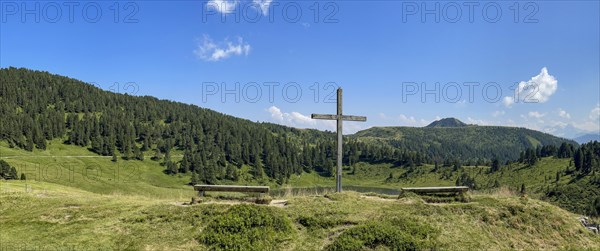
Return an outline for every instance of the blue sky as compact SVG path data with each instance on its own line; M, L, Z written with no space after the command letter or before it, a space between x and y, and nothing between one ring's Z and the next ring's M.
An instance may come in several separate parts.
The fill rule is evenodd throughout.
M76 5L60 2L37 1L0 3L0 67L25 67L65 75L96 84L103 89L139 95L148 95L192 104L255 121L268 121L292 126L333 129L333 123L308 119L311 113L334 113L336 105L327 99L337 85L344 88L344 110L347 114L368 116L367 123L345 123L346 134L373 126L423 126L438 118L455 117L467 123L526 127L568 137L600 129L600 7L597 1L508 2L485 2L343 1L288 1L250 0L228 1L202 1L80 2Z

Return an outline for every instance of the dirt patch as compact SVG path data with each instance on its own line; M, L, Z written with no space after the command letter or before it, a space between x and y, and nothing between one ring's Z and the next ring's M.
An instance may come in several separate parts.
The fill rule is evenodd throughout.
M210 201L201 202L196 204L192 204L189 202L170 202L167 204L183 207L188 207L193 205L202 204L216 204L229 205L250 204L255 204L255 203L248 201L225 200L224 200L208 200ZM269 206L278 207L283 207L287 206L288 202L287 200L272 200L269 205Z
M64 206L59 209L77 209L81 208L81 206L77 204L65 204Z
M283 207L287 206L288 202L287 200L272 200L269 205L271 206L278 207Z
M171 203L167 203L169 204L182 207L187 207L192 205L188 202L169 202Z

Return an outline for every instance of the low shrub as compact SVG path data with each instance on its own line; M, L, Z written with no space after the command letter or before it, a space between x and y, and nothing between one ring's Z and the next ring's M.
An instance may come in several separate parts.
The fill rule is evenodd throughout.
M241 204L233 206L225 213L214 218L203 231L201 235L198 240L206 245L211 249L224 250L274 250L292 234L292 227L288 218L280 211L276 209L263 206Z
M300 224L305 227L309 229L325 229L338 226L341 225L350 224L354 224L356 223L344 220L340 217L333 217L305 216L300 216L297 221Z
M327 250L356 250L373 249L385 247L391 250L419 250L432 249L437 246L436 241L439 231L427 224L418 223L415 221L394 219L382 219L376 222L369 222L365 224L354 227L344 232L333 241L327 248Z
M417 198L422 200L428 203L442 203L461 202L466 203L471 201L471 197L466 193L459 193L457 194L453 193L424 195L420 195L410 192L402 192L398 197L398 199L407 198Z

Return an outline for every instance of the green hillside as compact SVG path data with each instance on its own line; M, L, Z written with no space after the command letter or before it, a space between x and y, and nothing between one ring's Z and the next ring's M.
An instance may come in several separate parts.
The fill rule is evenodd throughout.
M317 172L326 176L333 176L335 148L333 133L311 130L303 130L267 123L257 123L223 114L196 106L148 97L138 97L107 92L78 80L45 72L13 68L0 69L0 118L0 141L6 142L9 148L17 148L29 151L46 150L50 142L62 141L63 144L85 148L100 156L109 156L115 159L143 161L150 159L160 164L168 175L184 174L194 177L193 181L210 184L236 182L240 176L246 176L258 182L273 182L284 184L292 177L304 173ZM445 119L434 123L426 128L396 127L372 128L346 138L344 163L348 165L359 162L374 164L387 163L406 165L440 162L444 160L487 163L494 158L502 160L515 160L521 150L541 145L559 145L564 142L575 143L536 131L521 128L468 126L456 119Z
M219 183L238 182L239 177L248 175L257 182L274 182L284 185L292 175L315 171L332 177L335 142L333 133L314 130L303 130L267 123L258 123L230 116L196 106L148 97L141 97L112 93L75 79L43 72L19 68L6 68L0 70L0 138L9 148L22 149L30 152L47 149L50 142L85 148L97 155L128 161L146 161L150 159L160 164L167 175L189 174L193 182L213 184ZM347 163L361 161L372 163L387 162L404 162L417 158L416 154L403 151L395 151L389 147L352 141L347 143ZM419 163L427 160L419 157ZM180 155L180 160L172 157Z
M244 204L234 200L210 200L201 204L190 206L176 196L162 199L137 195L103 195L65 186L42 182L0 181L0 222L3 226L0 241L7 250L55 250L59 249L80 250L229 250L233 249L254 250L352 250L397 248L416 249L541 249L600 249L600 237L583 228L575 215L547 203L532 199L521 198L502 192L473 196L470 203L428 204L417 198L387 199L346 192L342 194L310 195L289 197L285 206L271 206Z
M351 137L369 142L376 142L399 149L403 149L422 153L432 159L436 159L440 162L446 159L476 162L480 161L484 162L496 158L502 161L518 159L520 152L528 148L534 148L544 145L553 145L558 146L564 142L577 145L576 142L533 130L523 128L496 126L478 126L474 125L452 126L443 126L444 122L440 124L435 122L429 126L420 128L416 127L375 127L358 132ZM459 121L450 124L465 124Z
M344 151L344 194L328 193L333 185L335 146L333 133L298 129L267 123L256 123L195 106L149 97L137 97L107 92L80 81L39 71L9 68L0 70L0 164L0 243L10 243L5 249L48 249L141 250L355 250L397 248L406 249L561 249L600 248L600 240L581 225L574 213L598 216L600 210L600 142L581 145L540 132L519 128L465 125L456 119L445 120L425 128L392 127L374 128L346 137ZM196 195L191 185L197 183L218 184L269 185L276 203L269 205L250 204L253 195L212 193L197 206L187 203ZM409 186L439 186L463 184L472 188L466 203L408 195L398 198L398 189Z
M592 159L592 169L586 172L577 170L572 158L543 157L532 166L518 162L500 166L494 173L489 166L463 165L457 168L456 165L436 165L426 164L421 166L405 167L388 163L372 164L361 162L344 167L344 186L353 186L355 190L376 191L380 188L396 191L401 187L422 186L449 186L456 185L458 180L464 181L466 176L474 182L466 184L480 191L487 191L507 186L517 192L524 183L529 195L533 198L549 201L573 212L595 215L600 212L600 202L595 202L600 196L600 178L597 173L600 155L596 155L596 160ZM31 152L7 147L7 143L0 143L0 159L17 169L18 176L24 173L28 181L54 183L100 194L144 195L156 198L189 198L195 194L189 184L191 174L164 175L164 166L147 158L143 161L131 160L120 160L113 162L110 157L99 156L84 148L63 144L59 141L50 141L47 150L35 150ZM335 179L316 172L304 173L291 176L287 184L279 184L274 181L256 179L245 171L252 167L242 166L240 174L236 181L223 181L224 184L269 185L274 189L297 188L334 187ZM183 157L175 154L172 161L178 161ZM590 144L587 148L593 149Z

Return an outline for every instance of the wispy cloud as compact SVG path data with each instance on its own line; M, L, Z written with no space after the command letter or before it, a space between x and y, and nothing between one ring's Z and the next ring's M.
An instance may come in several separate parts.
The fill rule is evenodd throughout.
M537 111L530 111L528 114L529 117L535 118L539 119L547 115L545 113L541 113Z
M568 119L572 118L571 117L569 113L564 110L560 108L558 110L558 115L563 118Z
M209 0L206 5L208 9L212 9L216 10L221 13L225 14L232 13L236 8L239 2L240 1L234 0Z
M596 120L597 122L600 118L600 104L597 105L597 106L593 108L590 112L589 117L592 120Z
M505 106L510 107L516 102L533 103L543 103L547 101L557 90L558 82L555 77L549 74L547 69L545 66L538 75L533 77L528 81L521 81L515 91L513 96L507 96L503 98L503 102Z
M469 117L467 117L467 120L466 120L468 124L485 125L491 125L495 123L486 120L480 119L476 119Z
M273 0L253 0L253 4L254 4L259 7L263 15L268 15L269 10L269 6L270 6Z
M249 54L251 47L249 44L244 42L242 37L238 37L236 42L232 42L227 39L223 41L218 43L213 41L208 35L204 35L202 40L198 42L198 47L194 50L194 54L199 58L206 61L217 61L228 58L232 56L237 55L235 56L243 55L247 56Z
M403 114L400 114L398 117L398 119L402 122L409 124L415 124L417 122L415 118L412 116L410 116L410 117Z
M432 121L428 121L424 119L418 119L413 116L405 115L406 114L394 115L388 115L384 113L380 113L379 112L378 117L383 120L386 121L386 124L390 124L394 126L423 126L428 124ZM435 120L436 120L440 119L438 115Z
M293 127L304 128L311 128L315 129L324 130L335 131L337 127L336 126L336 121L332 120L320 120L312 119L309 115L305 115L301 113L293 111L294 112L283 112L278 106L272 106L265 110L270 113L272 122ZM347 134L350 133L354 133L365 128L364 126L357 123L344 123L343 133Z
M494 117L503 116L505 113L505 111L501 110L499 110L492 113L493 118Z

